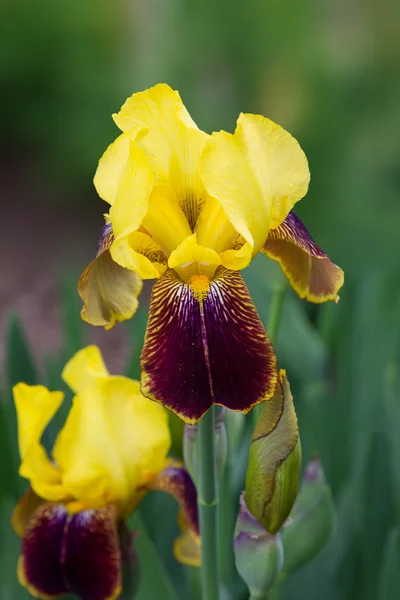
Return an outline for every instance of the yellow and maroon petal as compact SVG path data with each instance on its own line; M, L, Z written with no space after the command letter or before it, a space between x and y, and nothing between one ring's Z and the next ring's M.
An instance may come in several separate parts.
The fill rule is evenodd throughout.
M280 226L270 231L269 236L262 250L267 256L279 262L283 271L294 289L300 297L316 303L320 303L330 300L338 301L338 293L344 282L344 273L338 266L331 262L329 258L314 242L301 220L291 211Z
M25 492L18 502L13 512L11 520L13 528L17 535L22 536L32 514L44 501L44 499L37 495L30 486Z
M183 517L187 525L195 534L199 534L198 512L197 503L197 494L195 486L187 470L182 462L173 459L169 459L167 465L161 473L154 480L151 485L152 489L168 492L176 499L180 506Z
M121 588L121 574L120 553L116 528L114 507L109 506L99 510L89 509L71 515L65 506L53 503L44 503L33 513L22 538L22 553L19 560L18 571L19 580L33 595L42 598L47 598L71 592L86 600L112 600L119 595Z
M182 462L173 459L169 459L167 466L156 478L151 485L152 489L168 492L176 499L180 506L179 518L179 522L182 532L174 542L173 550L175 558L183 564L191 566L200 566L201 560L201 548L199 530L198 510L197 501L197 494L195 486L187 470Z
M18 576L20 583L26 587L35 597L46 598L56 596L69 591L64 580L61 558L61 552L63 543L64 533L68 518L68 512L64 506L52 503L44 503L32 514L22 539L22 552L18 565Z
M142 281L136 273L117 264L112 258L109 250L114 240L111 223L107 223L103 228L96 257L86 268L79 279L78 292L84 304L81 314L82 319L93 325L102 326L108 329L114 326L116 321L121 321L131 318L138 308L138 297L142 288Z
M63 563L64 576L70 590L84 600L112 600L120 595L121 589L121 557L116 526L116 512L114 506L108 506L97 510L89 509L77 513L70 517L63 548L65 554L60 557Z
M196 423L213 404L219 404L238 411L247 412L256 404L268 399L273 395L277 379L275 354L246 286L239 273L220 267L211 282L204 276L195 276L187 283L183 283L173 270L169 270L158 280L153 289L147 331L141 358L142 376L141 387L144 395L164 404L189 424Z

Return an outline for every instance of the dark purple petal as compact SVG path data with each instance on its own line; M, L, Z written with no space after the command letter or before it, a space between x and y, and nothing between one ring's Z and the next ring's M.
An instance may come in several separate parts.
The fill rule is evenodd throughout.
M168 492L176 499L179 504L186 523L187 527L197 535L199 534L198 512L197 503L197 494L195 486L190 476L183 463L170 459L166 467L156 478L153 482L151 488L158 490Z
M56 596L68 592L61 564L61 550L64 532L68 519L68 513L65 507L51 503L44 503L32 514L22 539L22 554L19 562L18 571L20 582L28 588L33 595L41 597Z
M180 280L173 270L169 270L158 280L153 289L147 331L141 358L142 376L142 394L164 404L189 424L197 422L213 403L246 413L256 404L268 399L273 395L277 379L275 354L246 286L238 272L220 268L203 297L199 295L198 287L194 288Z
M70 518L68 529L65 537L62 558L65 579L68 583L69 589L84 600L103 600L115 598L119 595L121 588L121 558L116 523L115 509L112 505L97 510L89 509L77 513Z
M36 596L44 598L71 592L86 600L111 600L119 595L121 588L121 559L115 517L115 508L111 506L96 510L89 509L70 515L64 506L51 503L44 503L32 514L22 539L22 553L19 564L19 576L21 583L25 586Z
M299 296L313 302L320 303L330 300L338 300L338 292L344 282L344 275L342 270L330 261L329 257L315 244L306 228L298 217L292 211L278 228L272 229L262 251L269 257L279 262L290 283Z

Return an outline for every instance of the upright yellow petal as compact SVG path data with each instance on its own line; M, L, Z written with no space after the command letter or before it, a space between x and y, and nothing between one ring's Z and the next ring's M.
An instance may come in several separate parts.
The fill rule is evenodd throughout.
M142 149L131 143L129 153L129 157L126 163L117 191L114 203L110 210L110 218L115 239L125 236L137 230L140 226L149 208L150 198L153 186L153 176L151 168L147 158Z
M206 144L200 162L200 171L206 191L220 202L233 227L253 248L255 253L261 248L268 234L270 223L271 201L264 198L257 179L247 159L246 151L238 137L222 131L213 134ZM199 235L209 236L208 232L199 231Z
M46 427L62 403L64 396L62 392L51 392L43 386L31 386L20 382L13 389L18 422L18 440L21 459L20 475L30 480L32 487L37 494L43 498L51 500L62 500L65 496L65 492L61 484L60 472L50 461L40 441Z
M64 394L61 392L51 392L45 387L40 385L36 386L28 385L24 383L19 383L13 387L14 399L17 413L18 425L18 439L20 456L22 460L31 446L35 445L39 442L46 427L59 408L63 400Z
M76 396L65 426L57 439L53 455L62 472L64 486L74 498L95 507L113 502L118 503L123 510L131 503L138 488L146 485L165 465L165 458L170 445L170 438L166 412L162 407L144 398L140 392L139 383L123 377L110 377L99 380Z
M308 163L305 155L297 141L284 129L272 121L260 115L241 114L237 122L235 136L240 142L246 153L247 159L258 181L265 200L272 198L272 202L270 227L275 228L284 220L297 201L304 197L307 192L310 178Z
M90 385L99 378L109 376L109 373L104 363L100 350L97 346L93 345L84 348L77 352L66 364L62 372L62 378L76 394Z
M182 102L178 93L165 84L160 84L152 88L134 95L126 101L120 112L114 118L118 126L124 131L133 135L145 129L147 133L136 143L146 152L152 167L157 183L170 185L174 192L176 200L185 214L189 225L193 228L205 199L205 191L198 170L199 159L205 143L208 137L206 133L198 129Z
M121 135L112 143L108 147L99 161L97 169L94 178L94 185L99 196L111 205L114 203L118 188L127 162L129 158L130 148L133 136L129 133Z
M234 136L223 131L213 134L206 144L200 162L200 172L207 193L219 201L233 226L253 248L253 255L261 249L271 228L277 227L285 218L295 203L304 196L307 191L309 180L309 172L306 158L297 141L281 127L261 116L240 114Z
M141 92L135 93L126 100L119 113L113 115L114 120L119 128L124 132L138 130L145 128L151 129L160 127L169 120L172 114L188 127L197 128L195 123L190 116L181 99L179 93L166 84L160 83L153 87Z

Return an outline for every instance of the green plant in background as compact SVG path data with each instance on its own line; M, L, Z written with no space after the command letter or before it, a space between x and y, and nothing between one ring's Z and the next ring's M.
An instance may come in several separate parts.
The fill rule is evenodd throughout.
M301 137L313 170L313 184L300 213L317 237L346 270L347 284L339 305L310 309L287 293L282 304L282 320L275 345L282 364L287 367L299 417L304 457L318 449L338 508L338 529L327 549L312 564L297 571L280 590L287 600L316 599L343 600L398 597L399 471L398 417L399 303L398 269L392 257L398 254L398 183L396 162L398 78L394 77L396 44L392 24L397 22L395 6L365 8L328 4L318 11L307 1L298 12L283 5L272 7L252 2L234 13L224 0L214 9L208 1L197 6L174 4L164 8L157 1L133 12L132 42L134 71L124 71L124 94L162 79L174 82L185 92L205 128L229 126L240 108L268 114ZM196 588L196 575L182 570L172 559L169 544L175 534L175 506L154 494L145 499L135 517L148 533L138 537L144 572L141 593L148 597L174 597L170 579L183 599L186 579ZM16 585L13 571L18 551L8 527L9 509L21 483L16 476L17 460L14 419L6 391L2 393L0 442L4 459L1 464L2 516L1 594L5 597L25 594ZM223 477L233 482L231 491L221 484L221 529L233 532L237 499L244 482L251 425L246 417L231 424L226 418L230 451ZM264 325L268 327L273 287L280 281L275 268L258 257L243 274ZM15 320L7 333L6 374L9 382L42 380L36 371L37 354L25 373L26 345L18 333L21 329ZM88 334L76 321L72 286L64 300L63 357L73 354L65 348ZM222 547L222 574L231 598L248 597ZM51 389L62 389L55 384L62 365L54 355L45 362L45 376ZM143 308L129 325L129 334L137 346L145 328L145 298ZM82 135L93 157L84 179L88 181L99 146L90 136ZM64 112L54 95L48 109L57 123ZM137 347L127 365L130 375L137 366ZM41 135L52 138L58 131L44 126ZM77 106L81 106L79 85L72 85ZM12 97L19 87L9 84L10 105L17 106ZM367 49L373 33L375 51L371 61ZM94 119L96 133L103 131L104 119ZM105 113L100 92L97 112ZM65 35L63 45L73 44L73 36ZM78 71L83 61L75 61L72 74ZM35 48L32 42L32 52L26 53L34 62ZM170 583L159 589L155 580ZM35 5L35 15L40 16L40 4ZM79 185L73 197L81 198ZM109 134L101 133L104 144ZM107 48L114 44L104 39Z

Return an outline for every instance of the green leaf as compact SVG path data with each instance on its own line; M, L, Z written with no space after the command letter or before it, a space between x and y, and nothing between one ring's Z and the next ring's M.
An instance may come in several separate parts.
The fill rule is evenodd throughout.
M400 529L390 531L384 550L381 569L380 573L379 600L390 600L400 598Z
M161 560L153 543L150 539L138 511L136 511L129 520L130 529L139 532L135 542L135 548L139 558L139 579L140 577L139 589L135 600L147 600L151 599L174 600L178 600L178 596L171 582L168 574Z
M34 386L37 382L37 373L30 349L19 317L15 315L10 319L6 332L5 350L7 378L10 390L1 403L0 418L0 449L2 458L0 468L1 489L17 498L23 490L22 482L18 475L19 459L17 436L17 423L16 412L12 396L11 387L21 381Z
M37 374L36 369L28 343L20 320L18 316L12 315L10 319L6 333L6 365L8 378L8 382L10 387L21 381L34 386L37 382Z

